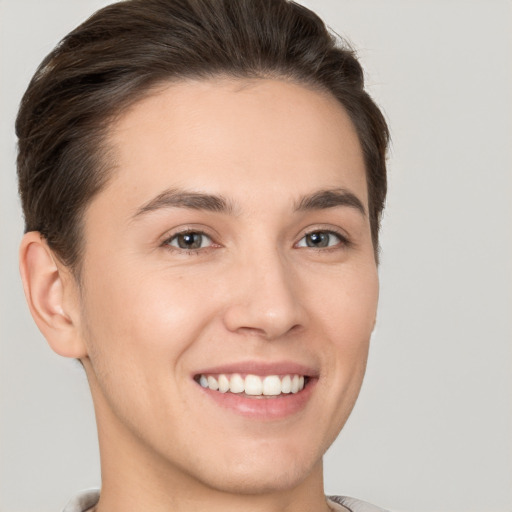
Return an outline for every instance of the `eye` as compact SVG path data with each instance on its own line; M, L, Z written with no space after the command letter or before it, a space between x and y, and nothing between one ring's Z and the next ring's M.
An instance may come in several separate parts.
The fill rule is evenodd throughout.
M163 244L178 249L189 250L197 250L212 246L213 243L211 238L205 234L197 231L185 231L177 234L168 239Z
M307 234L297 243L297 247L324 248L333 247L342 244L346 243L346 239L337 233L331 231L327 231L317 231L311 232Z

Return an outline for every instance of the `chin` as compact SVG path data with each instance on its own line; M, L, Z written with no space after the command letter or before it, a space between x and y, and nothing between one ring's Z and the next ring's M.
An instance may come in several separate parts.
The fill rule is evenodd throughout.
M322 460L317 458L307 457L303 453L291 458L289 453L280 453L276 450L270 451L267 457L263 457L261 452L248 450L234 462L215 465L215 471L205 471L202 476L203 483L222 492L246 495L257 495L284 492L296 488L303 482L317 473L321 479L322 469Z
M312 468L305 470L298 467L280 468L270 467L259 470L252 467L244 468L241 472L238 468L234 468L228 475L218 473L210 478L205 482L207 485L220 491L232 494L249 495L258 495L278 493L288 491L297 487L310 475Z

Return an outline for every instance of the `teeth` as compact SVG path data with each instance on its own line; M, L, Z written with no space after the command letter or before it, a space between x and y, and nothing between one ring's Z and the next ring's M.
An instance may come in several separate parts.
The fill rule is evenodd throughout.
M261 395L263 392L263 384L261 378L255 375L247 375L245 379L245 393L248 395Z
M230 379L230 392L235 393L240 393L244 392L245 388L245 383L243 378L238 374L233 374Z
M211 375L200 375L198 381L201 386L224 393L229 392L238 394L243 393L250 396L276 396L282 394L296 393L303 389L305 385L305 377L297 375L284 375L282 378L277 375L270 375L263 377L251 374L246 375L245 379L239 374L235 374L229 375L221 374L215 377Z
M282 393L283 393L287 394L291 392L291 377L288 375L287 375L282 379L281 386L282 390L281 388Z
M291 382L291 392L293 393L297 393L299 389L299 377L296 375L294 375Z
M228 378L225 375L221 374L218 379L218 381L219 391L223 393L227 392L230 388L230 382Z
M267 395L277 395L281 394L282 388L281 381L278 376L266 376L263 380L263 385L262 394Z
M218 390L219 388L217 380L213 377L212 376L208 376L207 379L208 387L213 390Z

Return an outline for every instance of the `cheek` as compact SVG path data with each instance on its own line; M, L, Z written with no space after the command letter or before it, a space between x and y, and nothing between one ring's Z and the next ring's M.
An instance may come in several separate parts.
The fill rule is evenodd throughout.
M179 277L169 278L163 273L141 273L137 275L119 269L104 276L99 274L92 276L87 284L86 313L86 323L88 327L88 342L92 350L92 356L101 351L101 357L96 357L103 364L114 365L118 368L123 367L133 376L146 372L150 374L160 366L164 365L168 368L179 361L179 357L193 341L210 315L208 302L201 299L200 289L193 283L187 283Z
M185 395L181 392L187 375L185 366L195 342L211 316L211 304L203 300L198 300L197 286L188 286L179 277L169 278L163 273L147 273L126 277L119 267L116 272L105 275L90 276L87 286L88 295L85 305L86 342L89 349L90 370L89 380L95 391L97 406L109 417L109 411L135 432L172 423L166 411L174 410ZM144 424L144 416L154 417L153 427ZM168 390L180 390L171 394Z
M357 346L364 340L368 339L373 329L375 321L378 301L379 289L378 276L375 266L367 265L360 268L349 268L338 274L325 279L322 293L316 292L315 301L319 305L317 309L323 323L329 331L331 339L337 340L349 349L357 350Z
M351 271L346 272L329 280L328 292L316 296L315 301L318 305L317 310L318 314L317 323L322 329L330 343L320 340L327 357L327 363L328 381L335 382L340 393L352 395L354 400L358 393L365 371L371 334L374 327L376 315L379 289L377 272L375 266L369 265L362 268L356 268Z

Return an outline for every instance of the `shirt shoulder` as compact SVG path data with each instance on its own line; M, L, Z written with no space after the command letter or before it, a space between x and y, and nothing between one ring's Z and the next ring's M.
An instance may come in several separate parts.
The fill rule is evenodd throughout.
M347 509L351 512L389 512L386 510L381 508L360 500L353 498L349 497L337 496L329 496L328 499L332 502L341 505Z
M100 489L87 489L74 496L66 505L62 512L85 512L97 504L99 499L100 493ZM329 496L328 499L333 503L343 506L351 512L388 512L388 511L357 499L340 496Z
M82 491L76 495L69 501L65 507L62 512L85 512L97 504L99 500L100 490L98 489L88 489L83 491Z

